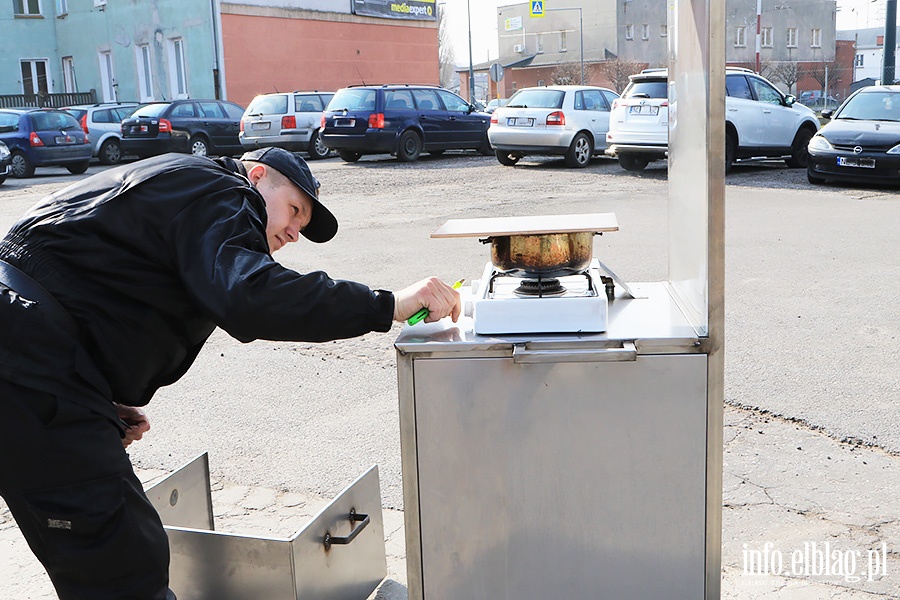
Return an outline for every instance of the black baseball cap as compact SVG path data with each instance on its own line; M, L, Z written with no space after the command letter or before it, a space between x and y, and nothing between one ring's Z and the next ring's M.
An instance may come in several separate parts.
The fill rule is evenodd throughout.
M335 236L338 229L338 223L335 217L318 199L318 194L320 185L318 181L312 174L305 160L293 153L278 147L267 147L246 152L241 156L241 160L260 162L275 169L281 173L310 197L313 203L313 208L310 221L300 233L312 242L321 243L329 241Z

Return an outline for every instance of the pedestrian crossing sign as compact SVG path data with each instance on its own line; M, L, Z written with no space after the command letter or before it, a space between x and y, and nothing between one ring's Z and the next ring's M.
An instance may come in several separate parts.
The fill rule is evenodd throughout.
M544 4L543 0L532 0L530 3L530 17L542 17L545 15L544 8Z

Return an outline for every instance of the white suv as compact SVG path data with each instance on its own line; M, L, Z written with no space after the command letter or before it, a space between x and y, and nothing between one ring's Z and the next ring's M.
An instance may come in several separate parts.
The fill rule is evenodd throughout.
M727 173L736 161L762 159L783 158L789 167L801 168L806 166L808 157L807 144L819 127L819 121L812 110L797 102L795 96L782 94L776 87L764 78L747 69L730 67L726 71L726 130L725 169ZM623 168L634 171L643 170L651 160L666 158L668 142L668 82L666 69L648 69L632 76L620 99L613 103L607 142L607 154L616 157Z
M247 150L271 146L276 146L293 152L306 151L311 159L318 159L328 157L331 151L322 142L319 130L323 111L334 94L330 92L304 92L297 91L289 93L273 93L256 96L245 111L241 120L239 137L242 147Z

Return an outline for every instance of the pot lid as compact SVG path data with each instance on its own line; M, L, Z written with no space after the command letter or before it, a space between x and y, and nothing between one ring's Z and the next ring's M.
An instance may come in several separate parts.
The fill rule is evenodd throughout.
M618 224L614 213L594 213L588 214L554 215L460 219L451 219L431 234L432 238L478 237L522 235L536 235L562 233L593 232L610 232L618 230Z

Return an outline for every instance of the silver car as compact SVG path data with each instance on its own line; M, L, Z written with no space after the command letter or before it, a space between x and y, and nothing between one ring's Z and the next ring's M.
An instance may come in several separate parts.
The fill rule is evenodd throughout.
M322 143L320 129L323 111L334 94L330 92L302 92L297 91L289 93L273 93L256 96L244 112L239 135L241 144L246 151L262 147L275 146L294 152L307 152L310 159L318 159L328 157L331 151Z
M123 156L121 145L121 121L129 116L140 104L135 102L122 102L118 103L100 103L88 105L69 106L62 109L73 115L88 135L92 144L93 154L104 165L118 164L122 160Z
M611 104L619 96L614 91L596 86L568 85L546 86L525 88L516 92L505 106L499 107L492 113L488 136L499 163L512 167L525 155L563 155L567 166L581 168L586 167L593 155L602 155L606 148L606 134L608 130Z

